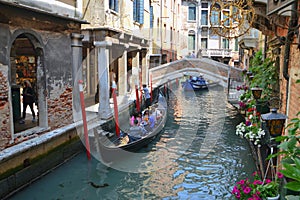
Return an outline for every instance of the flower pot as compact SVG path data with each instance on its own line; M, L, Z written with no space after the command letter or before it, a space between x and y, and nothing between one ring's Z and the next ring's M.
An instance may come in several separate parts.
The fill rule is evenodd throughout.
M280 198L280 194L279 194L275 197L267 197L267 200L278 200Z

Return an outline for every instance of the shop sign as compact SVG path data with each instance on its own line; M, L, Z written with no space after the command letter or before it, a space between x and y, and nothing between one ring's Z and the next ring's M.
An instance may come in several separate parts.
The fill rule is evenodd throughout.
M267 7L267 15L270 15L292 4L292 3L296 1L297 0L268 0Z

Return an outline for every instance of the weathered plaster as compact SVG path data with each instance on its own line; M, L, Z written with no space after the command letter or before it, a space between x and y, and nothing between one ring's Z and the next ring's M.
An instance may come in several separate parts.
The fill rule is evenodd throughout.
M9 122L10 120L9 116L10 110L9 103L9 99L8 97L9 93L8 78L7 80L8 75L7 70L7 66L1 65L0 63L0 150L7 144L8 144L11 139Z

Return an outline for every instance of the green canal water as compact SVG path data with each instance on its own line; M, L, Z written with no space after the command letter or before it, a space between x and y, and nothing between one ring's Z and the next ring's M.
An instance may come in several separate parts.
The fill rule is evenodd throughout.
M196 93L189 93L179 90L170 93L168 104L168 120L164 130L154 142L141 150L143 158L137 170L135 164L129 165L125 163L123 169L106 166L94 158L89 162L84 151L42 178L36 181L10 198L14 200L41 200L63 200L76 199L81 200L118 199L122 200L133 199L161 199L165 200L180 199L210 200L215 199L232 199L231 191L237 180L245 177L255 171L255 165L247 141L235 135L235 126L243 119L233 107L226 102L226 97L221 87L216 87Z

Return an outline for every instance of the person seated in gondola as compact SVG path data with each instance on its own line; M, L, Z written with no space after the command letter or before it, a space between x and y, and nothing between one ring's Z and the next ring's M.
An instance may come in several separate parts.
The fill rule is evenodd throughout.
M155 117L156 122L157 121L161 119L162 118L162 114L160 110L156 108L153 107L153 111L152 115L156 116Z
M141 113L139 113L136 111L134 111L130 119L130 126L134 126L134 120L137 119L138 121L138 126L140 126L140 123L142 119L141 117Z
M129 143L135 141L139 139L142 139L140 138L144 135L144 131L142 127L138 126L138 121L136 118L134 121L134 126L130 127L128 136L129 138Z
M145 130L149 132L152 131L155 125L156 119L154 114L153 116L154 112L153 114L152 110L150 110L152 112L148 112L150 111L148 110L147 109L144 113L144 115L143 119L142 124Z

